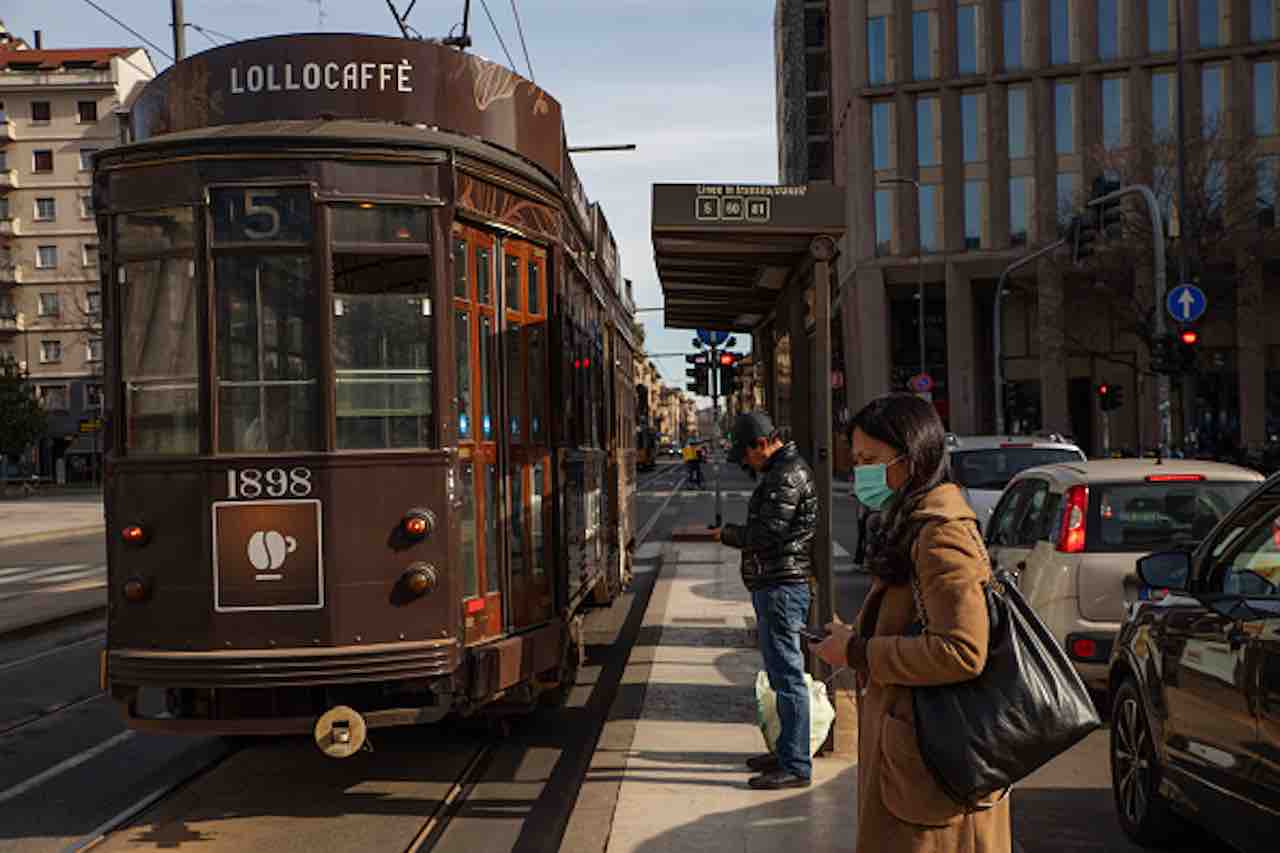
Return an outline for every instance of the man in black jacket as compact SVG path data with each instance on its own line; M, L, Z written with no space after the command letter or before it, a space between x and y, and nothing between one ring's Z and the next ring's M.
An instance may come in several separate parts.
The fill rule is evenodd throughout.
M734 426L734 443L728 459L761 475L750 501L745 525L726 524L720 532L720 542L742 550L741 569L743 580L752 595L760 646L770 684L776 694L781 730L774 753L754 757L746 763L760 774L750 779L751 787L765 790L809 786L811 773L809 703L799 631L807 624L811 593L811 547L816 527L818 500L813 473L792 442L783 442L768 416L761 412L739 414Z

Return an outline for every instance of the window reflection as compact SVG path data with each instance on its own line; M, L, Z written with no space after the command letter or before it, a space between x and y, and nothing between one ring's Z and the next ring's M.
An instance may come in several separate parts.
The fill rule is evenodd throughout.
M912 20L913 68L913 80L925 80L933 77L933 54L932 45L935 13L927 11L913 12Z
M530 513L532 568L532 573L535 577L544 575L546 570L543 519L543 497L542 492L544 480L544 465L540 462L532 467L532 482L529 490L530 502Z
M917 100L917 155L919 165L926 166L937 165L938 161L936 130L935 124L938 101L937 97L922 97Z
M1148 0L1147 6L1148 12L1148 52L1153 53L1162 53L1170 51L1173 38L1171 31L1171 3L1178 0Z
M1018 70L1022 68L1022 35L1021 0L1003 0L1002 6L1004 47L1004 66L1006 70Z
M458 406L458 440L468 440L472 438L472 419L473 415L471 387L472 380L471 371L471 330L470 315L465 311L457 311L455 315L455 363Z
M496 465L489 464L485 466L486 476L485 548L486 552L485 568L486 592L493 593L499 590L500 573L499 544L499 527L501 523L500 508L502 504L500 497L500 481Z
M938 217L940 206L939 202L940 188L936 186L921 185L919 195L919 207L921 242L922 252L937 252L941 248L939 238Z
M515 311L522 311L521 298L521 287L520 278L521 260L519 256L513 255L505 255L505 264L504 282L505 288L504 297L506 310Z
M1254 132L1258 135L1271 135L1276 133L1276 99L1275 76L1276 63L1272 62L1261 62L1254 65Z
M1010 216L1010 241L1013 246L1027 245L1028 237L1031 185L1031 179L1027 177L1016 177L1009 180Z
M1071 62L1070 0L1051 0L1050 13L1051 47L1051 65L1065 64Z
M517 464L513 468L509 477L511 492L511 509L509 539L510 567L512 576L524 575L525 571L525 535L523 519L524 467Z
M1075 87L1073 82L1057 82L1054 87L1055 127L1055 146L1057 154L1070 154L1075 152Z
M965 185L964 212L965 220L965 249L978 249L982 247L985 183L981 181L967 181Z
M1119 147L1123 142L1123 125L1124 79L1115 77L1104 78L1102 83L1103 119L1103 143L1105 148L1112 149Z
M493 370L494 366L494 320L487 316L482 316L480 324L480 365L481 399L481 437L486 441L493 440L494 414L493 398L494 394Z
M1008 153L1011 160L1028 156L1026 118L1027 92L1026 88L1009 88L1007 95L1008 127Z
M1170 72L1157 72L1152 74L1152 127L1154 139L1158 142L1168 138L1173 129L1173 118L1176 108L1176 90L1174 74Z
M1115 59L1118 55L1118 38L1119 28L1118 5L1117 0L1097 0L1097 16L1098 54L1099 59L1104 60Z
M887 20L884 16L868 19L867 30L868 62L868 77L870 85L879 85L887 82Z
M466 299L470 298L468 272L467 244L465 239L454 238L453 245L454 289L454 295L459 298Z
M974 74L979 70L978 53L979 9L976 5L962 5L957 8L957 62L959 74Z
M964 162L979 162L985 159L980 149L980 113L979 106L981 93L971 93L961 95L961 112Z
M890 102L884 101L873 102L872 110L873 169L881 170L890 168L892 163L890 135L890 127L892 106Z
M460 553L463 575L463 597L477 596L478 589L476 534L475 488L474 483L475 472L473 464L470 460L460 463L460 485L459 492L461 504L460 510L461 528Z
M875 213L876 255L881 256L886 256L892 253L892 191L887 189L878 189L875 193Z

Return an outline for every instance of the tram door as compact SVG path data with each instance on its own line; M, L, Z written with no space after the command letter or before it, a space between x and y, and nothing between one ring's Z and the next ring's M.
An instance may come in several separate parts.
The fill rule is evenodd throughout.
M545 249L522 240L506 239L501 243L504 323L502 355L502 386L506 391L504 445L506 484L507 549L510 577L510 618L514 629L537 624L549 619L554 611L549 566L551 501L549 496L551 475L548 414L549 384L547 302L547 260Z
M461 540L460 557L463 580L462 601L465 641L471 643L500 634L504 628L502 595L503 499L498 439L500 433L498 383L497 246L492 234L456 224L453 231L453 312L457 406L456 410L459 459L459 490L461 502Z

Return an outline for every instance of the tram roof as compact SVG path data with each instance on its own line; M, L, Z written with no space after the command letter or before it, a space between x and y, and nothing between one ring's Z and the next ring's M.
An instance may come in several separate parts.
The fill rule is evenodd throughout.
M664 295L664 325L675 328L698 328L750 332L772 311L792 272L806 261L813 238L820 236L840 237L844 232L844 190L826 182L797 186L730 184L657 184L653 185L652 236L657 273Z

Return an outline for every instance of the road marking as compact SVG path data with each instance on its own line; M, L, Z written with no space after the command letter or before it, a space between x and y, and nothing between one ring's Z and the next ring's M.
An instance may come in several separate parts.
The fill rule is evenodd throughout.
M51 779L87 762L135 736L135 731L125 730L95 746L63 761L30 778L25 781L0 792L0 804L7 802L43 784Z
M98 634L50 649L22 659L0 664L0 672L2 672L25 665L31 662L66 650L71 648L91 642L101 642L105 640L105 634Z

